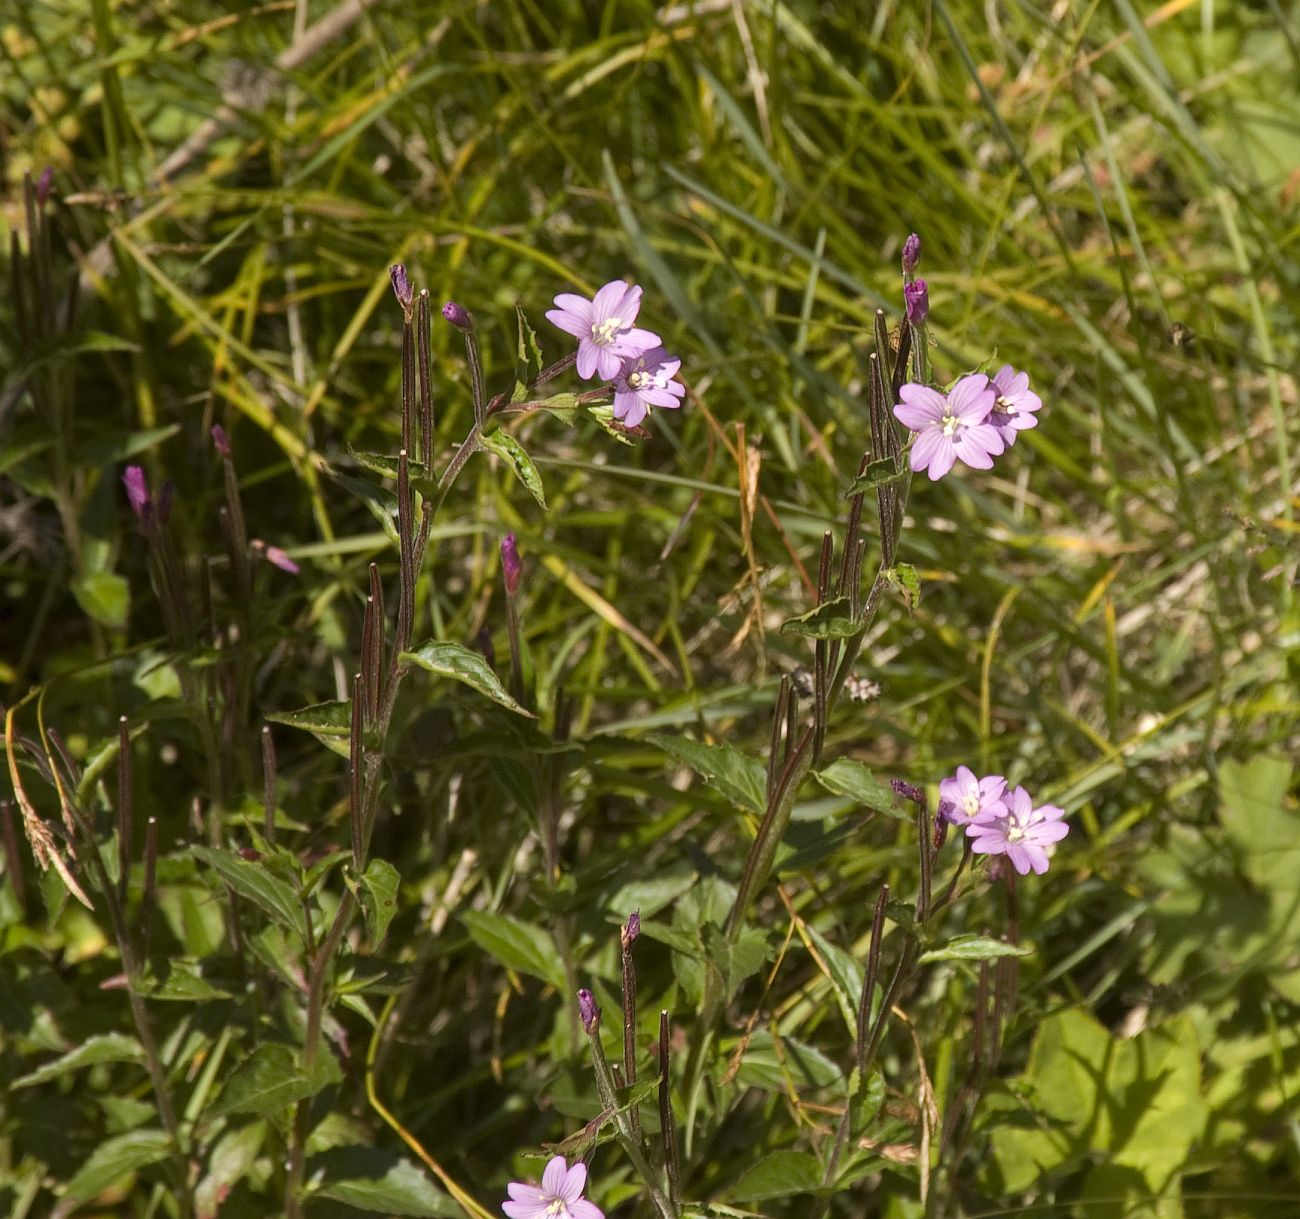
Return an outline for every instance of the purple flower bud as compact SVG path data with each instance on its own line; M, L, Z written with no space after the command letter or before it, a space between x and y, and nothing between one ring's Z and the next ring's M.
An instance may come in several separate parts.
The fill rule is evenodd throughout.
M274 546L267 546L265 550L265 556L268 561L285 572L297 575L300 570L298 564L289 557L281 548Z
M459 330L468 331L472 326L472 320L469 314L464 308L454 301L449 300L442 307L441 313L444 319Z
M214 446L223 459L228 460L232 459L232 450L229 438L223 427L218 424L213 424L211 434Z
M580 1019L584 1030L589 1035L595 1035L599 1027L600 1010L596 1004L592 992L584 988L577 992Z
M52 167L47 166L42 172L37 182L36 191L37 202L40 207L44 208L50 197L54 175Z
M517 593L521 582L522 564L518 551L514 533L508 533L502 539L500 544L503 576L507 596L513 598Z
M413 304L413 293L408 280L406 268L403 264L395 264L390 269L390 276L394 292L399 303L405 312L409 313Z
M940 850L945 843L950 822L944 811L945 806L941 803L939 813L936 817L932 835L932 847L934 851Z
M919 263L921 252L921 240L918 234L912 233L906 238L902 248L902 267L905 274L910 274Z
M147 515L151 515L152 502L145 474L141 466L128 466L122 477L131 510L141 523L145 523Z
M923 790L916 786L898 779L890 780L891 789L898 795L917 804L923 804L927 802Z
M641 923L639 911L633 911L629 916L628 921L621 934L622 948L627 951L639 937L641 930Z
M904 294L906 306L906 314L908 322L914 326L923 325L928 317L929 307L927 282L923 279L917 279L904 285Z

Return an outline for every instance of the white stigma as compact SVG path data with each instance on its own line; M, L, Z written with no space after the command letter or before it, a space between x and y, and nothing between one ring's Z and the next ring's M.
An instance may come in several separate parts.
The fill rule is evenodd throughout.
M952 437L962 425L961 419L950 413L945 413L943 420L943 434L947 437Z
M964 798L963 803L964 810L967 816L971 818L975 817L979 811L980 805L980 799L978 791L969 792Z
M640 389L648 382L653 380L650 374L639 370L631 373L626 378L628 386L635 391Z
M1013 402L1003 395L999 395L996 399L995 404L995 409L1002 413L1013 415L1018 413L1017 408Z
M612 343L624 326L622 319L617 317L611 317L602 322L593 325L592 330L593 341L599 346L607 346Z

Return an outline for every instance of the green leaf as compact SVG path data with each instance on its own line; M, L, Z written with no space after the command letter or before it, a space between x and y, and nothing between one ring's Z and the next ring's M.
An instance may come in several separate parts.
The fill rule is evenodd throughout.
M180 430L180 424L171 424L167 426L124 433L115 430L85 439L79 444L77 451L78 461L86 465L110 465L122 462L165 441Z
M756 760L727 745L710 745L688 737L653 734L645 738L679 762L694 770L737 806L761 814L766 806L766 775L763 766Z
M374 943L381 942L397 908L396 899L400 884L400 876L396 868L385 860L377 858L370 862L361 878L361 900L366 923Z
M113 572L99 572L82 577L72 582L72 591L78 603L86 614L101 625L112 628L120 628L126 625L130 601L129 586L125 578Z
M397 480L399 473L399 458L386 455L359 451L348 445L348 453L360 466L383 477ZM408 475L410 486L426 498L432 498L437 492L437 480L428 478L418 473L414 465L408 463Z
M882 573L886 583L898 589L901 593L909 612L913 613L921 598L921 586L919 576L912 564L898 563L894 567L886 569Z
M194 961L173 958L163 960L160 966L164 973L148 972L141 981L140 992L153 999L189 1002L196 1002L230 997L229 992L213 985L202 974L200 965Z
M1292 762L1280 756L1259 754L1244 762L1226 760L1219 768L1220 820L1239 852L1244 872L1257 886L1275 893L1275 902L1284 892L1294 894L1300 881L1300 818L1283 804L1291 784Z
M341 1075L332 1054L323 1047L317 1056L315 1067L310 1078L303 1070L298 1052L284 1044L264 1044L256 1048L229 1076L215 1104L205 1115L210 1119L233 1113L252 1113L269 1118L279 1117L300 1100L314 1095L327 1085L337 1081Z
M144 1063L144 1053L136 1039L122 1034L110 1033L91 1037L80 1046L12 1082L9 1087L16 1089L42 1083L83 1067L103 1063Z
M534 381L543 368L543 356L535 333L527 319L522 308L516 303L518 338L516 361L516 380L524 386Z
M191 851L194 857L213 868L237 894L253 902L288 929L305 939L307 933L306 918L302 905L294 888L272 874L262 862L245 860L227 850L194 846Z
M923 952L919 958L920 964L954 960L976 961L989 960L1001 957L1025 957L1033 954L1034 950L1031 946L1010 944L990 937L975 935L961 935L936 948Z
M894 458L886 457L869 464L863 473L855 477L845 494L845 498L850 498L863 492L904 480L908 473L906 469L899 469Z
M461 1209L449 1196L440 1191L414 1163L394 1153L364 1146L331 1148L309 1160L306 1177L312 1182L311 1196L330 1199L374 1214L425 1217L432 1219L460 1219Z
M311 733L332 751L344 757L350 755L351 703L344 701L332 701L312 705L293 711L269 712L263 717L272 722L288 725Z
M835 597L801 616L786 620L781 627L781 633L820 640L841 639L853 636L861 630L861 624L853 618L850 599L846 597Z
M745 1202L816 1192L822 1183L822 1168L819 1160L812 1153L793 1151L779 1151L766 1156L745 1173L730 1195L733 1200Z
M506 967L537 977L563 990L565 986L565 975L554 940L546 931L509 915L467 910L459 916L475 943Z
M577 395L571 392L561 392L539 400L535 409L543 410L560 420L571 427L575 425L580 404Z
M851 955L830 942L809 924L806 928L820 957L824 962L833 985L840 1010L850 1036L856 1036L857 1026L857 1011L864 981L863 966Z
M516 438L503 430L481 435L480 442L487 449L508 463L519 480L532 495L542 510L548 512L542 480L532 460Z
M847 759L838 759L820 771L814 772L814 776L823 787L833 794L848 798L863 806L899 819L910 820L910 815L897 807L892 790L888 785L876 779L870 769L864 764Z
M504 688L484 657L459 644L430 641L423 644L415 651L402 653L402 658L436 675L451 678L469 686L498 704L520 715L532 718L537 718L516 701Z
M729 937L719 928L711 924L704 927L703 936L706 953L722 975L728 999L733 996L743 982L761 969L768 956L767 938L762 931L753 927L744 927L736 937Z
M171 1154L172 1145L169 1136L163 1130L135 1130L106 1140L95 1149L66 1187L64 1199L78 1203L89 1201L137 1170L165 1159Z
M758 1030L748 1040L736 1078L741 1084L758 1087L771 1092L783 1092L792 1086L795 1090L825 1088L840 1082L842 1075L839 1066L821 1051L792 1037L784 1036L778 1040L767 1030ZM738 1039L734 1042L723 1042L722 1050L729 1057L739 1043Z

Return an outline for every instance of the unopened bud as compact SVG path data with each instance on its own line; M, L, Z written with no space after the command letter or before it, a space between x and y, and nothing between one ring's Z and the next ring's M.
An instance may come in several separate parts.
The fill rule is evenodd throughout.
M891 789L898 795L917 804L926 804L926 798L922 789L914 785L898 779L890 780Z
M907 321L914 326L921 326L927 319L929 310L928 287L925 279L917 279L904 285L904 293Z
M223 459L228 460L232 459L232 449L228 435L220 424L213 424L211 434L214 446Z
M584 988L578 991L577 995L580 1019L584 1030L588 1035L595 1035L599 1027L600 1011L595 1002L592 992Z
M914 271L919 263L921 252L921 240L918 234L912 233L905 239L902 249L902 266L904 273L909 274Z
M128 466L123 475L123 482L131 510L142 524L146 523L146 517L151 515L152 503L145 473L141 466Z
M641 930L639 911L633 911L629 916L628 921L621 933L621 941L624 951L629 950L639 937Z
M403 264L394 264L390 269L390 277L395 295L403 310L409 314L413 304L414 296L408 280L406 268Z
M508 533L502 539L500 544L503 576L507 596L513 598L517 593L520 585L522 572L522 562L520 558L514 533Z
M442 315L446 321L458 329L467 332L472 326L472 320L468 312L460 305L454 301L449 300L442 307Z

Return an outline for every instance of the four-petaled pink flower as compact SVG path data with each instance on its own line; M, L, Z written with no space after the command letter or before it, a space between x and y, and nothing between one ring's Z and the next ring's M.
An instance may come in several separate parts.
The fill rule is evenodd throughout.
M514 1181L507 1186L510 1200L502 1203L502 1211L512 1219L604 1219L603 1212L592 1203L581 1198L587 1175L586 1166L580 1162L568 1167L565 1157L557 1155L549 1161L544 1171L540 1187Z
M996 395L992 409L986 422L995 428L1007 447L1013 444L1019 431L1035 427L1038 421L1035 414L1043 407L1041 397L1029 389L1029 376L1006 364L993 375L990 385Z
M673 379L680 369L681 360L670 355L664 347L657 346L647 351L625 359L613 381L614 391L614 417L628 427L635 427L644 420L651 406L669 409L679 408L685 393L684 386Z
M1044 805L1034 808L1031 797L1023 787L1017 787L1004 802L1005 813L976 820L967 826L966 833L972 840L972 850L979 854L1006 854L1019 874L1026 875L1030 870L1040 875L1048 869L1049 860L1048 847L1064 838L1069 833L1069 827L1063 823L1064 810L1056 806Z
M660 338L654 333L633 327L641 303L641 288L616 279L600 288L591 301L573 294L561 293L554 298L555 309L546 312L546 317L558 328L579 339L576 367L579 376L585 380L598 373L602 380L611 380L619 373L622 362L659 346Z
M966 766L959 766L955 775L941 781L939 785L939 813L952 825L968 825L976 820L1006 816L1005 804L1006 779L998 774L977 779L974 773Z
M974 374L961 378L948 395L915 382L903 385L899 391L902 402L894 406L893 414L916 434L909 459L912 471L927 469L929 479L936 481L949 472L958 457L968 466L980 469L991 469L994 456L1003 452L1005 444L997 429L985 421L995 405L995 394L986 375Z

